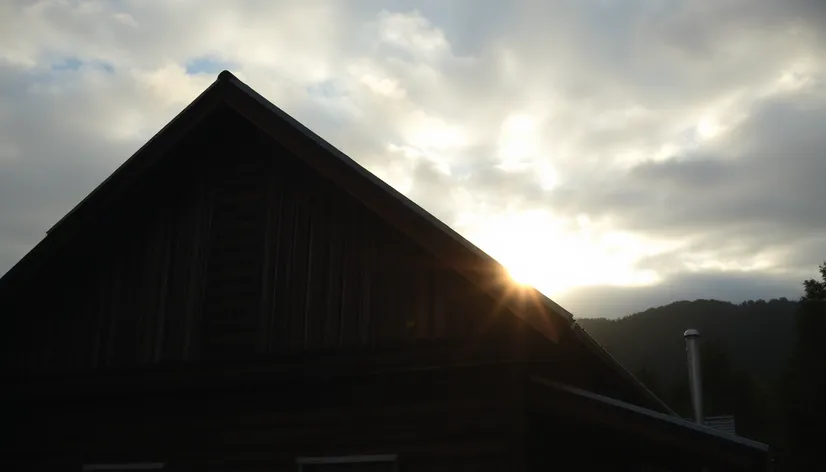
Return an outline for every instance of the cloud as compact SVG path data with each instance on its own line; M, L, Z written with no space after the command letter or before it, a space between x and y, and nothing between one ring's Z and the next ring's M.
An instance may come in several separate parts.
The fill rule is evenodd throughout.
M581 189L569 187L558 191L553 201L594 214L612 218L618 225L644 234L688 240L686 246L679 250L682 255L707 253L707 258L719 262L725 258L745 264L773 252L778 256L774 265L799 270L800 266L789 267L788 255L803 241L814 239L826 243L826 209L822 204L826 196L826 190L820 182L826 173L826 140L818 125L826 119L826 103L808 95L805 101L777 98L755 104L749 118L731 135L720 141L665 161L646 161L597 185ZM800 263L811 265L812 259Z
M47 229L227 67L269 99L486 250L536 274L539 289L577 305L585 292L621 301L632 295L641 302L705 293L734 298L761 290L792 290L820 259L824 240L822 125L826 112L823 53L826 13L816 0L691 2L642 0L633 3L606 0L535 2L370 0L354 3L273 1L77 2L20 0L0 4L0 272L7 269L41 238ZM673 290L681 282L691 289Z

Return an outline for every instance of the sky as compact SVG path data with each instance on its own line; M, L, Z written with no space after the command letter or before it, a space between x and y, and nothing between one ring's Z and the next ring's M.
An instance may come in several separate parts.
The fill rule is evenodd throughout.
M288 113L506 265L516 279L533 285L577 316L616 317L682 299L711 298L736 302L754 298L800 297L803 279L814 277L826 253L826 10L817 0L717 0L713 1L629 0L563 0L533 1L466 0L239 1L195 0L34 1L6 0L0 3L0 274L6 272L43 237L49 228L227 69Z

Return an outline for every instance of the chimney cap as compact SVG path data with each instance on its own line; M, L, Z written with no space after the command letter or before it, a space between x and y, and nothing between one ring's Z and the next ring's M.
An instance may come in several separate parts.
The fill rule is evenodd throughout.
M684 336L685 338L694 337L700 337L700 334L698 330L694 329L689 329L684 332Z

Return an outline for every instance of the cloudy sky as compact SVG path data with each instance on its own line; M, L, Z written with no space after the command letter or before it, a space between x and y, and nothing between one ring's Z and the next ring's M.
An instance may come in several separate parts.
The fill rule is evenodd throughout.
M226 69L508 266L516 278L533 284L578 316L617 316L679 299L714 298L729 300L800 296L800 281L814 276L826 253L826 13L815 0L726 0L681 2L669 0L565 0L553 1L445 0L261 1L170 0L149 1L7 0L0 2L0 274L5 272L44 236L44 232Z

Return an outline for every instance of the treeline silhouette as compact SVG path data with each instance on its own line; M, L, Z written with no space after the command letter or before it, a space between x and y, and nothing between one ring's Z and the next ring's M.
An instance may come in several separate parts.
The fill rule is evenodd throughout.
M686 329L694 328L700 331L704 344L711 343L723 346L735 367L746 370L767 380L775 379L781 373L791 352L794 341L794 313L799 309L799 302L782 299L749 301L738 305L728 302L712 300L680 301L614 320L601 318L579 319L578 323L624 365L633 372L638 373L644 369L668 385L687 376L685 347L683 334Z
M702 336L701 346L706 415L735 415L737 434L769 444L772 448L777 470L826 470L826 388L826 261L820 268L822 281L808 280L803 283L804 294L799 301L780 299L747 301L739 304L715 300L680 301L614 320L599 318L578 320L581 326L677 413L686 418L692 418L683 332L690 328L698 329Z

